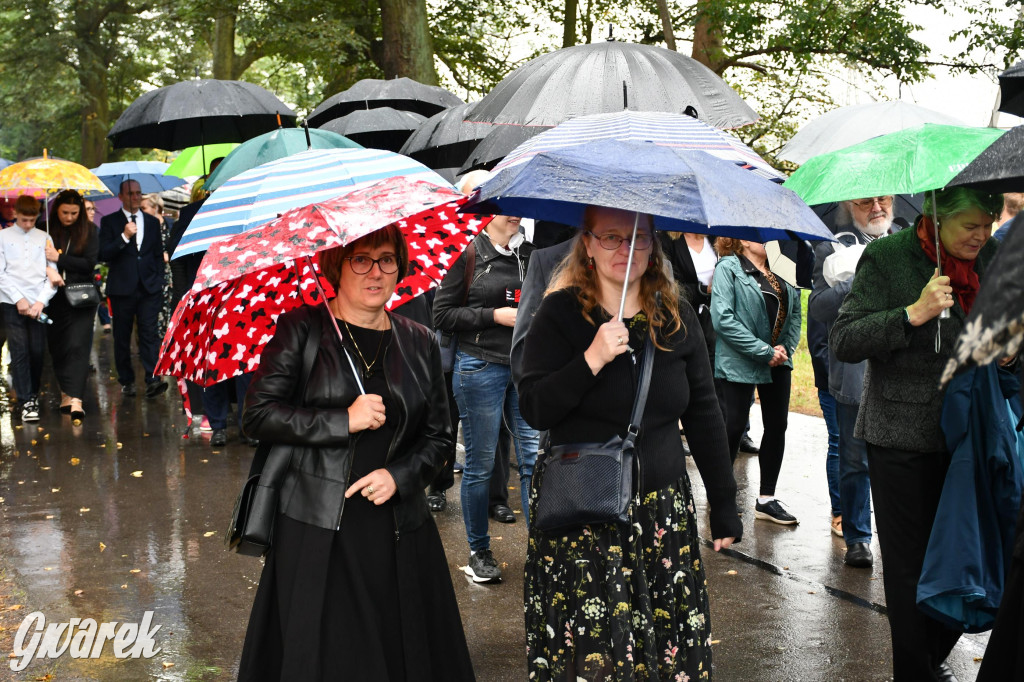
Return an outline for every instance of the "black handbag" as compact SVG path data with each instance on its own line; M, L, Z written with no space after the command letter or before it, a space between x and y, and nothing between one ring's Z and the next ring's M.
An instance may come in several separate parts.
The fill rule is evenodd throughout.
M279 486L280 481L290 465L292 449L290 445L274 444L261 441L254 455L248 478L236 501L226 539L228 549L243 555L259 557L265 555L272 543L273 529L278 510ZM312 368L313 361L318 350L322 326L322 315L316 309L304 347L300 381L296 386L292 401L297 403L302 390L308 381Z
M101 300L99 291L95 284L91 282L86 283L66 284L64 287L64 294L69 305L74 308L89 307L94 307L99 305Z
M628 523L628 509L630 501L639 489L640 467L635 446L648 394L653 363L654 347L649 335L644 346L641 376L625 438L616 436L605 443L582 443L547 447L536 465L540 475L535 511L530 521L536 529L545 532L603 523Z

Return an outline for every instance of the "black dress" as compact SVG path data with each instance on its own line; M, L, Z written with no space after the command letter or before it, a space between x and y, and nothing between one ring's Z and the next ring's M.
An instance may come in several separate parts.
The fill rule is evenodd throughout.
M444 549L432 518L414 531L397 536L392 501L378 506L357 493L347 500L337 532L278 516L272 548L268 555L252 611L239 670L239 680L318 680L394 682L474 679ZM380 429L361 432L355 449L351 482L383 466L396 429L389 419ZM389 348L391 333L350 326L360 349ZM389 416L396 410L382 372L377 371L364 378L365 392L382 396ZM357 364L359 355L349 349Z

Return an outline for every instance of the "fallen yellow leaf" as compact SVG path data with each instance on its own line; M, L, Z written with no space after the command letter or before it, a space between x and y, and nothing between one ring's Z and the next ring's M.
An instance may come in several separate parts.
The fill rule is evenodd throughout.
M725 573L728 575L737 575L737 571L735 570L730 570Z
M76 457L72 457L70 460L70 464L73 466L76 466L80 464L80 459Z
M107 444L105 443L103 443L98 447L105 448L107 447Z
M129 474L133 477L139 478L143 476L143 471L139 470L135 471L134 471Z
M143 437L150 437L150 434L148 433L143 433Z
M44 567L44 571L51 571L55 569L52 567Z
M721 640L717 640L711 640L710 644L711 643L713 645L719 644Z
M49 440L50 436L48 433L46 435L45 433L43 437L44 439L45 440Z
M10 606L6 609L9 611L17 611L22 609L23 605L18 604Z
M209 460L207 459L201 459L200 462L203 463L208 463Z
M86 507L83 507L79 509L80 513L85 513L90 511L90 508Z
M130 572L132 574L137 574L141 572L141 569L131 569Z
M83 590L79 589L80 590L75 590L73 594L76 596L80 596L83 594Z
M54 517L54 515L46 515L45 518L47 520L52 520Z
M32 439L31 442L32 445L36 445L38 441L36 439Z
M210 531L205 533L204 532L204 537L211 537L215 535L216 535L216 531Z
M128 585L127 584L123 584L121 587L121 589L127 589Z
M99 543L100 552L103 552L106 548L107 546L102 542Z
M173 662L165 661L166 662L162 662L162 664L163 668L167 669L173 667L174 667L175 664Z
M121 442L117 442L116 444L116 448L118 449L122 449L123 445Z
M52 468L49 466L48 466L41 467L41 470L46 471L46 470L50 470Z
M60 488L51 488L51 492L54 493L60 492Z

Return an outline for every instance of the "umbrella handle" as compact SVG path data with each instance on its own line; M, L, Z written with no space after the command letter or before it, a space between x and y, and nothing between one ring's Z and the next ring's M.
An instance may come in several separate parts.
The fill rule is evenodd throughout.
M935 191L932 189L932 220L935 232L936 262L938 276L942 276L941 244L939 230L939 223L937 217L937 208L936 204ZM946 308L939 313L937 320L937 328L935 340L935 352L938 354L941 350L941 326L942 320L950 319L951 315L950 309Z
M629 254L623 287L617 319L619 322L623 322L625 304L631 270L632 262L635 250L635 240L637 235L640 212L635 212L635 217L634 224L630 246Z
M342 343L342 348L352 372L361 396L366 394L366 392L359 373L350 354L343 343L343 336L338 325L335 317L328 307L328 315L333 325L339 339ZM328 301L310 257L305 257L306 264L313 276L318 291L325 306L328 306ZM298 270L298 261L296 261L296 267Z

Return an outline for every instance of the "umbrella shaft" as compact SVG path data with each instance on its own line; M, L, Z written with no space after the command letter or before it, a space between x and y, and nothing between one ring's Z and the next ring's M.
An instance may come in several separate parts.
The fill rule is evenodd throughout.
M621 322L624 318L624 312L633 258L635 250L635 242L637 235L640 212L636 212L630 245L629 253L623 286L623 290L617 318Z

